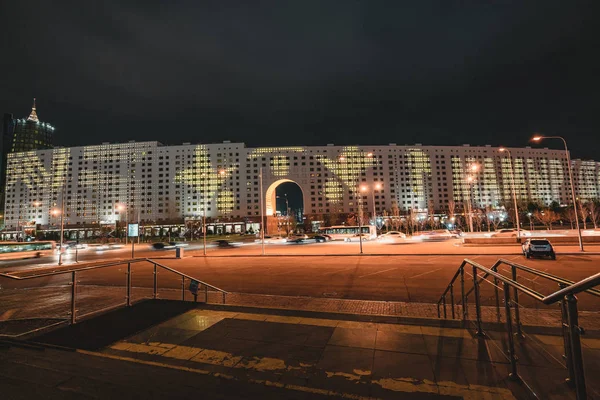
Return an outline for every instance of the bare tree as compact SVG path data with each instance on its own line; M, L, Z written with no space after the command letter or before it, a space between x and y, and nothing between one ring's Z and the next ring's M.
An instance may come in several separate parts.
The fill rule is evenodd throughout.
M593 199L595 200L588 201L586 204L587 209L589 213L590 218L594 226L594 229L597 229L597 226L600 215L600 204L597 199Z
M544 225L549 229L547 230L552 230L552 224L560 219L560 217L557 213L550 209L545 209L541 211L536 210L533 214L534 218Z
M587 203L584 204L581 200L577 200L578 204L579 215L583 222L583 229L587 229L587 222L588 212Z
M570 228L573 229L575 224L576 216L574 209L572 207L568 207L564 209L563 213L565 218L569 220L570 224Z
M435 229L435 222L434 201L431 199L428 200L427 211L428 213L429 223L431 227L431 229Z

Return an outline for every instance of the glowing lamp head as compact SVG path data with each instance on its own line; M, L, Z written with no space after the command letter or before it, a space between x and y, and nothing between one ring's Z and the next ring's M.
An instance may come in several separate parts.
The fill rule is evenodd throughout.
M479 168L480 167L476 164L472 164L470 168L473 172L477 171Z
M534 136L531 140L535 142L538 142L542 140L544 138L541 136L538 135Z
M382 185L380 183L376 183L378 184L375 184L375 189L377 189L377 190L381 189Z
M471 182L475 179L471 176L468 176L467 179L468 182Z
M361 191L366 192L367 191L367 187L365 186L361 186L360 189Z
M344 156L340 156L339 159L340 161L344 161L346 158Z
M503 147L500 147L498 150L501 152L505 152L507 149Z

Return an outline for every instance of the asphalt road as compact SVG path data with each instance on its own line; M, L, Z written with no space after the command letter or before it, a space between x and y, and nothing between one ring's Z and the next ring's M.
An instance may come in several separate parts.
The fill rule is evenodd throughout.
M389 301L436 302L463 260L467 258L488 267L500 258L516 262L553 274L577 281L600 271L600 255L583 253L562 254L559 247L557 260L536 259L528 260L519 253L519 246L465 247L454 240L440 243L415 243L402 245L364 244L362 256L358 254L358 243L337 243L294 245L265 245L266 256L261 256L262 248L259 243L230 249L209 248L207 257L203 257L202 247L196 245L185 249L186 258L174 259L174 250L156 251L137 249L136 257L163 258L160 262L198 279L232 292L295 296L302 296ZM82 285L124 286L126 265L122 264L111 268L78 273L78 281ZM3 270L25 275L59 269L54 259L4 263ZM63 275L19 282L0 279L3 289L54 285L64 287L68 286L70 275ZM133 265L132 284L137 287L152 287L153 277L152 270L147 263ZM520 274L519 281L543 294L549 294L557 290L556 284L527 274ZM131 248L98 254L90 251L80 251L79 260L92 261L129 258ZM159 274L159 287L180 288L182 279L165 270ZM587 295L580 295L580 307L584 310L600 311L600 299ZM495 298L493 284L485 282L482 286L483 304L492 304ZM72 258L67 256L61 269L73 268ZM521 297L521 304L532 306L533 300ZM510 272L505 268L501 268L506 275Z

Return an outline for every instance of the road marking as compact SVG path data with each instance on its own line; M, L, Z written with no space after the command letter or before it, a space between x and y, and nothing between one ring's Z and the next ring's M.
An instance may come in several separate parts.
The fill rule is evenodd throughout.
M379 271L372 273L360 276L358 277L361 278L378 274L394 270L399 269L397 268L391 268L386 270L380 271Z
M414 278L422 276L436 272L441 270L444 268L440 268L433 270L429 271L416 275L409 277L410 278Z

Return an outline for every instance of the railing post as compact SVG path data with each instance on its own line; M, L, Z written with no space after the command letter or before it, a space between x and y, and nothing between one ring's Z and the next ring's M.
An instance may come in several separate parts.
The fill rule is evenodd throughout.
M76 271L72 271L71 298L71 324L75 324L76 322L76 298L77 280Z
M462 309L462 318L464 321L467 317L468 308L467 303L467 299L465 295L464 274L464 267L462 266L461 265L460 272L461 295Z
M437 314L438 318L441 318L440 303L440 301L438 301L437 306Z
M572 354L570 338L570 333L568 321L568 315L567 302L565 297L560 302L561 312L561 316L562 332L564 347L564 357L566 361L569 377L565 380L571 386L575 384L575 373L574 371ZM567 287L563 283L558 286L562 289L562 288Z
M226 304L226 293L224 292L222 292L222 299L223 303L221 304Z
M453 282L450 286L450 291L451 309L452 319L455 319L454 301L453 284Z
M520 320L520 313L518 299L518 290L515 286L513 289L514 291L513 295L514 299L513 301L515 312L515 323L517 331L517 334L522 337L523 337ZM512 280L516 282L517 282L517 270L515 266L512 266Z
M511 367L511 371L509 374L509 378L514 380L519 379L517 371L517 359L515 353L514 341L514 337L512 327L511 303L510 294L510 286L505 281L504 286L504 298L506 317L506 328L508 344L508 349Z
M127 306L131 306L131 263L128 263L127 270L127 278L126 285L127 289L126 296L126 304Z
M564 297L567 304L567 313L569 334L571 354L575 380L574 382L576 394L576 399L581 400L587 398L586 389L584 368L582 356L580 332L580 328L578 325L578 319L577 298L571 293Z
M445 320L447 317L446 300L446 296L445 293L442 299L443 310L444 318Z
M182 301L185 301L185 276L182 276Z
M206 285L204 285L205 291L205 303L208 304L208 286Z
M499 283L497 279L497 278L494 277L494 284L495 298L496 308L497 318L497 322L501 322L500 305L499 295L498 284Z
M485 335L482 329L481 312L479 285L477 281L477 268L473 265L473 277L475 297L476 311L476 315L477 329L476 334L480 336L484 336Z
M158 289L157 270L157 266L158 265L154 264L154 274L153 281L154 279L153 286L153 299L157 299L158 293Z

